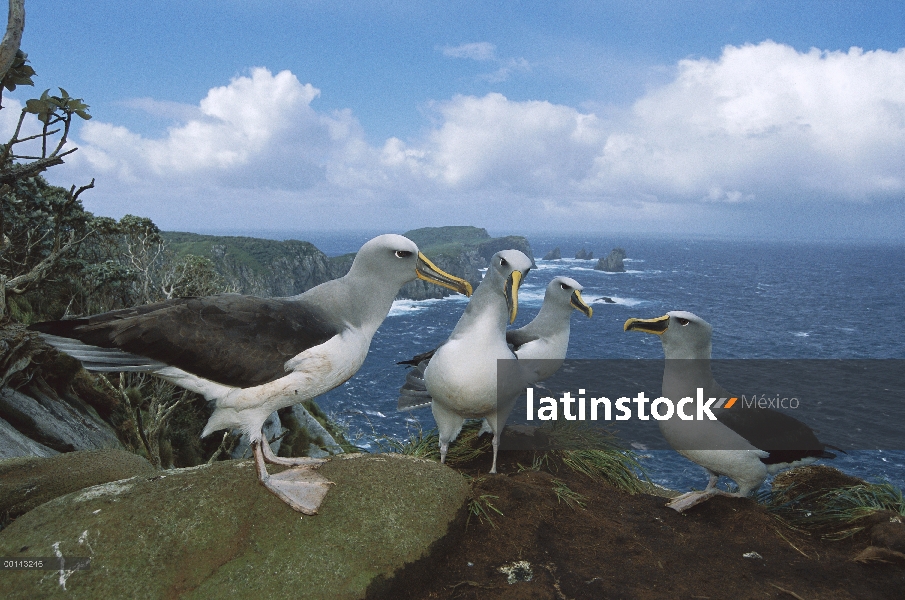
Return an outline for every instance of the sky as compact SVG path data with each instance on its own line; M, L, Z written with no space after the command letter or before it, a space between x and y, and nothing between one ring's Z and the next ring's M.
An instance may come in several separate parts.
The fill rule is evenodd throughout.
M422 226L477 225L497 234L563 233L640 234L758 239L905 241L905 1L515 1L499 2L230 0L27 2L23 48L37 74L35 87L4 94L0 133L8 139L24 100L59 86L90 104L91 121L76 123L71 138L77 151L45 174L56 185L96 183L82 198L87 210L117 219L127 213L150 217L161 229L204 232L321 231L403 231Z

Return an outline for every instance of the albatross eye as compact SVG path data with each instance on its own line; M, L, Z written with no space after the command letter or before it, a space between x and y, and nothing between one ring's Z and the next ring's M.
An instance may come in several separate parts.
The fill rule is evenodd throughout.
M568 285L563 283L560 284L561 289L566 290L568 290L572 288Z
M690 320L682 318L678 318L677 316L677 320L681 326L686 326L689 324Z
M401 250L397 250L396 252L395 250L395 256L399 258L406 258L412 256L413 253L410 251Z
M508 264L508 263L505 259L501 257L500 260L500 266L507 266Z

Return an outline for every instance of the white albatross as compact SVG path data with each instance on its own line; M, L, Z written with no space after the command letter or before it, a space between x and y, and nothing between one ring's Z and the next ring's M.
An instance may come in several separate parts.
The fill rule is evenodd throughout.
M389 234L375 237L360 248L347 275L322 284L294 297L262 298L233 294L177 299L87 317L34 324L29 328L43 333L45 341L81 361L86 369L98 371L146 371L203 396L216 405L201 437L218 430L238 428L249 436L260 483L298 512L315 514L331 483L313 470L323 459L276 457L262 434L263 422L275 411L318 396L343 383L356 373L366 357L373 334L385 319L401 286L418 278L470 295L472 287L465 281L441 271L419 252L415 243L401 235ZM265 463L297 467L269 476Z
M670 501L667 506L681 512L698 504L717 494L745 498L758 489L769 474L798 466L810 464L821 458L834 458L809 427L791 416L768 408L748 408L737 403L733 408L716 410L717 420L685 420L676 412L670 419L657 421L667 442L683 456L703 467L710 476L705 490L688 492ZM660 336L666 359L663 378L662 395L676 403L683 398L696 396L698 388L702 389L704 398L729 398L733 396L714 380L710 367L712 327L697 315L686 311L672 311L663 316L652 319L628 319L624 325L624 331L640 331ZM732 478L740 489L734 494L721 491L716 486L720 474Z
M533 372L536 381L542 381L553 375L560 367L566 356L570 337L571 313L576 309L591 319L594 310L583 300L581 293L583 287L576 280L558 275L548 284L541 309L531 322L520 328L506 331L506 341L517 357ZM429 406L432 400L424 381L424 373L436 349L396 364L412 365L412 369L407 373L406 382L400 390L397 411L409 411ZM482 433L489 430L485 423Z
M519 393L533 383L532 375L519 365L515 355L506 342L506 328L515 318L518 308L518 290L523 278L533 266L531 259L518 250L504 250L493 255L485 275L449 338L434 352L424 373L425 388L432 399L431 408L438 426L441 462L445 462L449 445L458 435L466 418L484 418L493 434L493 462L490 472L495 473L501 431ZM498 367L506 371L498 375Z

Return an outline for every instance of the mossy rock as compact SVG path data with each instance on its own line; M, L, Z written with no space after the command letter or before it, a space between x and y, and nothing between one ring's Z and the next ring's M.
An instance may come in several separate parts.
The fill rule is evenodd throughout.
M387 582L400 568L421 558L446 535L451 522L461 516L471 488L459 473L434 462L398 455L340 455L321 467L320 472L335 483L316 516L301 516L257 484L252 461L224 461L205 466L161 472L155 477L143 476L91 488L52 500L23 516L0 533L0 557L54 556L54 544L66 556L91 556L91 569L71 572L64 592L59 578L47 571L5 571L0 581L0 596L7 598L244 598L257 596L303 598L361 598Z
M108 449L100 450L70 452L47 458L35 457L16 458L0 461L0 520L5 523L52 499L84 488L139 475L151 475L156 472L152 465L144 458L123 450Z

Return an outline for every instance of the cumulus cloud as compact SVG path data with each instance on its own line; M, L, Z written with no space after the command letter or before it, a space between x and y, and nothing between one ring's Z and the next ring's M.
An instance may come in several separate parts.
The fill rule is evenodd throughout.
M641 180L658 196L698 197L713 200L721 197L731 201L792 194L829 194L837 198L859 199L905 191L901 158L905 147L905 50L865 52L855 47L847 52L799 52L788 46L766 41L758 46L726 47L719 60L682 60L675 80L635 102L630 119L610 135L603 153L598 158L597 181L602 185L635 185Z
M481 97L459 95L432 103L433 126L417 139L392 138L377 146L369 144L360 124L349 111L324 113L311 106L320 91L287 71L273 74L262 67L211 91L193 108L141 100L148 109L173 112L174 123L163 137L149 139L96 117L78 132L80 148L68 168L98 180L97 195L111 206L128 198L145 198L132 212L182 215L197 198L228 198L233 214L247 214L260 227L284 227L287 213L313 227L368 226L394 222L429 213L440 219L486 223L487 214L517 206L526 223L565 222L581 213L583 226L676 219L679 214L717 221L721 210L750 207L749 214L769 219L768 204L829 203L841 204L902 203L905 187L905 51L802 51L770 42L726 48L718 59L689 59L678 62L673 80L648 92L623 111L602 116L545 100L515 101L495 92ZM493 45L480 42L443 50L446 55L496 61Z
M288 136L303 132L316 139L316 146L329 137L329 120L315 113L308 105L320 92L309 84L302 85L292 73L285 71L272 75L267 69L253 69L250 76L234 78L229 85L211 89L198 106L197 112L182 124L168 128L166 136L160 139L146 139L119 126L95 120L89 122L81 129L81 139L86 142L83 156L89 165L105 172L115 172L121 177L132 180L139 177L168 178L247 167L268 152L269 147L280 144Z

